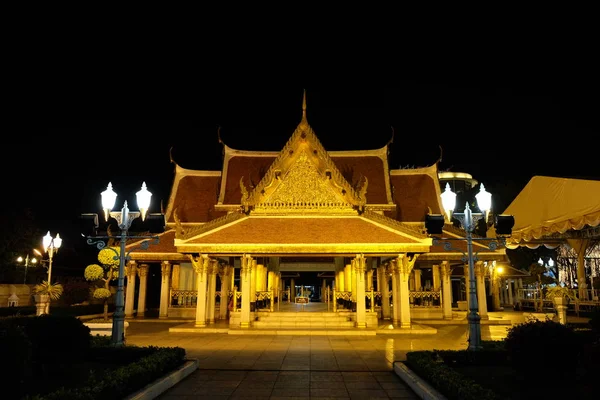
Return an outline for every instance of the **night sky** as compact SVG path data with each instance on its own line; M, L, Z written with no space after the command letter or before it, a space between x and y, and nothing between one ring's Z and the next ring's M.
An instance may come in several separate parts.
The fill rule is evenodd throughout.
M585 88L566 85L548 87L523 84L478 84L466 82L437 83L406 81L393 88L357 89L349 86L343 89L295 86L266 87L252 86L189 93L183 97L128 97L117 94L111 103L93 102L81 113L81 107L53 107L57 112L32 131L15 137L10 154L3 158L5 212L30 207L42 231L61 232L65 242L77 241L78 219L81 212L100 212L100 194L110 181L118 195L118 209L127 199L131 209L136 210L135 194L144 180L153 195L150 212L159 212L161 201L166 208L174 171L169 152L180 166L191 169L220 170L222 147L218 142L217 129L221 128L221 140L230 147L238 149L280 151L301 120L303 89L307 91L307 120L327 150L355 150L381 148L392 138L390 168L429 166L441 157L440 170L472 173L494 196L494 211L502 212L533 175L600 179L597 142L600 135L598 94Z

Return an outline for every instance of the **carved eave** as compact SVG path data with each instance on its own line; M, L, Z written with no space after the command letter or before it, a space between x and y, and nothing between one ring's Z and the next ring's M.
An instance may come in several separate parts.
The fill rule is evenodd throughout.
M197 225L189 228L183 232L178 232L175 238L176 245L178 241L185 241L203 234L204 233L224 227L241 219L246 218L246 215L238 211L236 212L230 213L222 217L213 220L207 223L201 225Z
M175 203L177 198L179 187L181 180L188 176L209 177L220 177L222 172L218 171L194 170L184 168L180 166L173 161L175 165L175 175L172 186L170 195L165 213L165 220L169 222L172 216L173 218L177 206Z
M415 253L425 253L430 250L432 239L423 234L418 226L407 225L377 214L366 212L361 215L345 216L276 216L270 215L240 214L223 219L219 224L214 223L206 224L203 228L191 233L185 238L176 238L174 243L179 253L202 253L232 256L247 252L255 254L286 255L317 255L322 256L335 254L344 256L359 253L381 256L406 252Z
M358 212L362 212L366 203L366 179L362 183L362 187L357 191L346 181L304 118L298 126L263 178L251 192L247 192L243 181L239 182L242 187L242 207L245 212L256 211L261 212L275 211L283 207L290 211L297 206L304 208L334 209Z

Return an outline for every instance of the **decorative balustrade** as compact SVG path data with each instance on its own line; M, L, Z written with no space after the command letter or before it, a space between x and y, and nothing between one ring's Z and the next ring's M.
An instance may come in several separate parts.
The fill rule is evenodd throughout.
M171 303L170 307L187 308L192 308L196 307L197 301L197 290L187 290L171 289L170 293Z
M351 309L352 297L352 292L350 291L339 291L333 290L333 312L337 312L338 309L338 305L342 305L345 309Z
M409 297L410 303L412 307L432 307L436 308L441 307L441 290L436 291L432 290L428 290L426 291L409 291Z
M599 290L595 289L588 289L580 291L577 289L571 289L571 299L570 303L574 306L575 311L578 315L580 309L591 309L600 306ZM554 307L551 299L544 296L544 291L539 289L523 289L519 288L517 291L517 302L523 307L535 306L535 303L542 301L543 303L543 307L552 308Z

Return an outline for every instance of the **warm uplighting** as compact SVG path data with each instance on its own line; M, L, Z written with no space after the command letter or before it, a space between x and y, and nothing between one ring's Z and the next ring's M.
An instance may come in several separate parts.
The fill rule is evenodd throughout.
M502 267L498 267L497 270L498 273L501 274L504 272L504 268Z

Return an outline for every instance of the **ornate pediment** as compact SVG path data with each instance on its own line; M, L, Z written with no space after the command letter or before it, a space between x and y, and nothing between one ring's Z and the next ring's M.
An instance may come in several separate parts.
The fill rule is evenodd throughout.
M302 121L262 179L252 191L248 191L242 178L240 182L242 197L241 202L244 213L270 213L319 212L325 210L333 210L337 213L350 213L363 212L366 200L367 179L363 179L359 188L354 188L343 176L329 156L307 122L304 104Z

